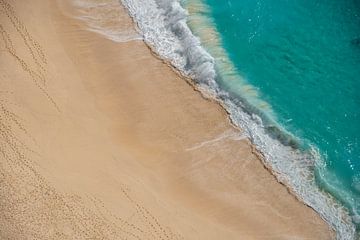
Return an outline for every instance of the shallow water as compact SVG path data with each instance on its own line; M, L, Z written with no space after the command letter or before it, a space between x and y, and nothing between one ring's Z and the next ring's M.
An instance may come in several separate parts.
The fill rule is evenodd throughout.
M358 145L359 121L359 96L356 92L359 86L359 40L357 36L359 32L358 1L313 1L297 0L289 1L281 0L277 1L231 0L225 1L201 0L121 0L137 24L145 42L161 57L178 69L184 75L191 78L202 93L218 100L227 111L234 124L243 129L243 134L251 140L256 148L263 156L264 163L270 167L279 181L287 185L299 199L317 211L336 231L338 239L356 239L354 225L358 222L359 194L357 187L357 176L359 168L359 150ZM345 207L351 210L352 219Z
M211 11L207 13L212 18L227 53L240 75L255 88L260 98L269 104L269 108L255 106L299 139L301 147L305 150L312 146L318 149L324 162L315 169L319 186L329 191L351 209L354 221L360 223L357 216L360 212L360 92L360 1L352 0L296 0L292 1L284 0L229 0L225 1L205 0ZM236 82L224 79L222 85L230 90Z

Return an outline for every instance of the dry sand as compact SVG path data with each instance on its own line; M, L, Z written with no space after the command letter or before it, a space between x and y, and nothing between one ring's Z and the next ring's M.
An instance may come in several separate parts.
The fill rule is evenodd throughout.
M296 200L263 166L252 150L251 146L229 122L226 113L218 104L206 100L165 64L154 56L141 40L125 41L136 37L131 20L121 6L112 12L120 22L107 23L113 27L120 26L120 42L111 41L98 33L86 30L92 25L74 17L92 14L92 7L82 11L69 2L49 0L0 0L0 235L0 239L231 239L332 239L333 233L314 211ZM116 0L103 0L109 2L116 4Z

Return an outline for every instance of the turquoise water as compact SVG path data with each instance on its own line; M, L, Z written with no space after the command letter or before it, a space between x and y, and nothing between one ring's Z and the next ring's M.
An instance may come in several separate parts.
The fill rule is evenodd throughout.
M214 0L205 0L210 9L208 13L213 20L222 41L223 46L240 75L258 91L259 97L271 106L271 115L274 120L299 139L301 148L305 150L313 146L318 149L325 164L320 164L315 170L319 186L332 194L350 209L355 223L360 224L360 218L356 216L360 213L360 87L360 1L356 0L231 0L224 1ZM229 86L235 83L222 84Z

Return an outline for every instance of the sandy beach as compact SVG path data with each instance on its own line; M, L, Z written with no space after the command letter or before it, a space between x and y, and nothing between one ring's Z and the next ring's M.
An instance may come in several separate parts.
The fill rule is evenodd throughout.
M230 123L226 112L216 103L205 99L166 64L154 55L136 33L133 22L119 2L112 0L101 1L114 7L110 12L98 12L92 7L83 8L81 1L34 0L30 1L0 0L0 186L0 239L239 239L333 239L334 234L327 224L310 208L300 202L270 174L253 151L251 144ZM119 38L113 39L101 33L101 28L114 30ZM96 19L110 17L99 26Z

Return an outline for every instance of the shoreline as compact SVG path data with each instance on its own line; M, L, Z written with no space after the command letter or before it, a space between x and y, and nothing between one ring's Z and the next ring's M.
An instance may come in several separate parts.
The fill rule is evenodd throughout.
M1 236L19 239L32 236L42 239L56 236L61 239L96 237L106 239L130 238L195 239L236 239L240 236L249 239L304 237L326 239L333 237L332 231L313 210L299 202L281 185L273 177L252 152L252 147L230 124L225 110L213 101L206 100L168 66L154 56L143 42L135 41L116 43L87 30L84 23L73 18L71 6L63 2L45 2L38 0L31 3L18 3L9 0L19 20L26 23L27 30L38 42L47 57L47 64L40 65L47 71L37 70L37 47L27 50L33 40L24 45L17 32L5 16L1 15L2 22L20 57L35 72L41 72L48 79L46 89L61 109L61 113L55 112L29 80L28 74L12 62L10 55L4 54L2 89L13 92L11 96L5 96L7 101L16 103L20 108L4 105L20 116L29 134L35 139L37 144L32 143L26 136L15 131L15 136L25 142L30 149L35 148L39 155L23 150L36 175L24 166L2 160L1 181L15 189L23 189L21 193L11 194L10 188L4 188L0 196L6 200L0 204L7 218L0 218ZM120 15L122 23L128 23L129 18L123 11ZM16 201L19 195L28 201ZM35 176L41 176L42 182L37 181ZM50 189L48 194L41 189ZM10 223L16 223L20 230ZM32 185L36 190L26 187Z
M232 128L239 132L239 135L243 131L234 121L231 117L231 112L227 108L225 103L216 95L212 92L206 87L205 88L196 83L194 79L182 71L177 68L172 62L159 54L157 49L153 47L151 43L147 43L143 37L140 41L142 41L149 50L153 57L164 63L167 66L176 74L181 78L192 88L199 93L201 97L205 100L219 105L224 112L228 121ZM336 228L320 213L310 204L306 203L304 199L292 188L291 184L285 182L279 179L283 178L282 177L280 172L275 171L272 165L267 161L265 156L251 140L246 137L245 140L251 149L251 153L255 155L259 161L263 164L263 166L276 180L280 184L285 187L288 193L294 197L298 201L305 206L310 208L318 214L328 225L332 230L336 232ZM128 12L134 26L134 30L141 35L141 31L138 26L133 16ZM123 0L119 0L120 2L127 11L130 11L124 4ZM336 205L339 201L332 199ZM349 224L350 228L353 228L353 223ZM345 211L343 214L348 214ZM342 216L346 218L347 215ZM101 35L105 34L97 33ZM332 196L329 197L333 198Z
M143 29L144 41L151 51L187 81L197 91L207 100L213 101L221 106L226 113L229 121L232 126L240 131L247 129L246 134L255 154L263 164L266 169L275 177L278 182L286 187L289 192L300 202L316 211L323 220L337 232L338 239L356 239L356 228L353 222L348 209L337 199L323 190L317 185L313 171L307 165L314 165L322 159L317 150L312 147L307 152L303 152L291 144L287 145L282 138L270 140L267 131L259 128L267 129L262 122L270 119L275 123L271 117L266 115L264 119L257 115L263 116L258 110L252 113L254 107L249 103L252 102L256 105L268 104L260 99L251 99L248 104L248 99L241 97L240 104L238 99L222 89L216 82L217 74L222 78L227 78L227 73L221 70L221 66L235 69L221 45L221 40L211 21L207 16L203 16L202 11L208 12L207 6L201 0L194 4L200 9L190 5L193 13L188 15L183 14L184 9L176 1L164 4L159 8L167 14L164 21L161 17L160 23L155 21L150 23L163 27L161 21L165 22L164 26L170 25L165 31L172 32L181 29L180 33L174 33L175 39L179 38L185 45L189 40L195 44L189 48L203 56L198 57L199 61L208 61L212 63L215 75L205 76L194 69L187 70L177 58L176 53L167 52L163 56L161 44L154 42L154 38L160 40L159 33L147 32L147 20L143 23L141 18L146 16L136 13L133 0L122 0L125 7L130 4L127 9L137 28ZM190 28L187 20L195 16L198 26L200 22L211 30L198 30ZM293 141L295 145L300 140L277 124L277 129L283 133L287 141ZM269 153L268 144L278 146L277 153L285 156L274 156ZM195 63L193 67L197 68L195 59L188 60L188 56L183 56L190 64ZM243 78L237 73L232 73L229 82L235 78ZM169 15L184 15L174 21ZM255 114L259 119L254 119L250 114ZM293 159L293 163L288 164L288 159ZM200 11L200 16L196 16L196 11ZM209 60L208 54L215 61ZM201 63L200 68L207 64ZM205 38L206 45L202 45ZM195 38L200 37L200 42ZM309 189L304 193L304 188ZM208 33L212 38L208 39ZM245 107L242 101L246 101ZM273 114L270 109L269 115ZM250 129L248 125L253 125ZM305 179L305 184L301 183ZM217 62L218 57L221 61ZM260 138L257 141L253 139ZM189 46L181 46L186 48Z

